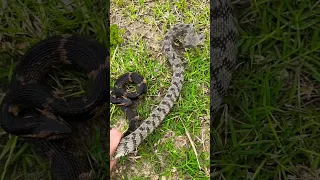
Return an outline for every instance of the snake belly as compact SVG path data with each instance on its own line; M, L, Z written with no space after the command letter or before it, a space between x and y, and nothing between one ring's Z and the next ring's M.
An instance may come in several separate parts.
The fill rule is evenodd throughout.
M183 61L179 58L178 53L174 50L173 45L174 39L180 36L185 36L183 44L185 48L192 48L198 45L203 40L204 36L203 34L196 34L195 30L192 25L188 24L177 24L172 27L164 36L163 45L162 49L164 54L167 58L172 68L173 74L170 87L168 89L166 94L158 106L154 109L146 120L133 132L122 139L119 144L112 158L118 158L126 155L134 151L142 142L145 138L157 128L164 119L171 109L178 98L183 86L184 78L184 70Z
M214 115L222 105L223 99L227 92L232 76L236 63L237 54L236 39L238 35L237 24L237 20L236 20L231 2L228 0L215 0L211 2L211 15L210 20L211 24L210 29L211 34L210 37L210 56L211 62L210 69L211 73L210 80L211 83L210 88L210 94L211 98L210 105L210 120L212 123Z

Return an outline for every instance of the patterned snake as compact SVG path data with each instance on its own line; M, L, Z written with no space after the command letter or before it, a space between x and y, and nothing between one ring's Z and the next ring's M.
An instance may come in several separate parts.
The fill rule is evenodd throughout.
M180 36L185 35L184 42L184 48L192 48L196 46L201 43L204 38L204 34L196 34L196 33L192 25L186 24L178 24L174 26L165 34L163 44L163 51L168 60L172 67L173 74L170 87L168 89L166 94L158 106L153 110L148 118L133 132L126 136L121 140L113 158L118 158L126 155L134 151L142 142L145 138L157 128L164 119L171 109L178 98L183 86L184 78L184 70L183 61L179 58L178 54L173 47L173 43L176 38Z
M210 2L210 33L211 31L210 40L210 60L211 58L210 67L210 83L210 129L213 130L214 128L213 126L216 115L221 106L223 102L223 98L227 93L233 72L235 68L237 55L236 39L238 35L237 26L237 20L236 20L231 2L228 0L215 0ZM210 162L210 171L211 173L215 172L213 164L214 156L214 149L215 145L213 136L210 139Z
M129 126L127 131L123 133L123 137L124 137L130 134L140 126L141 124L140 118L136 110L135 111L137 101L140 99L147 90L147 86L146 81L140 74L133 72L129 72L131 73L126 73L120 76L116 81L110 95L110 102L119 106L124 112L129 122ZM134 83L137 87L137 91L135 92L129 92L129 91L125 89L125 85L130 83Z
M211 24L210 29L211 33L210 38L210 56L211 62L210 69L211 73L210 82L211 82L210 89L211 103L210 101L211 123L213 120L214 114L218 111L223 101L223 97L226 95L236 63L237 51L236 43L236 39L238 34L237 27L237 21L234 15L232 4L229 0L216 0L210 1L211 13L210 22Z

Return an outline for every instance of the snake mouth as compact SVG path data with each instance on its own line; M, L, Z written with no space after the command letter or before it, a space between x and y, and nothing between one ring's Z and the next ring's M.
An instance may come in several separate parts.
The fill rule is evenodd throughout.
M63 119L58 116L57 116L52 113L47 109L43 109L43 110L36 108L36 110L41 113L35 116L33 115L26 116L22 117L27 120L25 121L36 118L39 119L39 124L33 128L29 134L25 134L20 136L27 138L42 139L51 140L60 139L68 137L71 133L72 132L70 127Z
M43 122L36 128L35 132L37 132L37 133L35 137L38 138L54 139L59 138L63 138L71 134L71 129L68 123L58 116L56 116L46 109L44 110L40 110Z
M63 139L69 137L70 134L68 133L63 133L59 132L61 133L46 131L41 131L40 133L34 134L20 135L25 138L41 139L52 140Z

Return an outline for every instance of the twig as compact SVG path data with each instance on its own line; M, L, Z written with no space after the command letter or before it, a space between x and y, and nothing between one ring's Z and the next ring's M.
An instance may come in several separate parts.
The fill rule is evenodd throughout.
M199 169L199 170L203 170L202 169L199 162L198 155L198 154L195 147L193 140L192 141L191 137L184 124L183 121L181 121L183 125L187 136L190 142L194 152L196 156L197 161ZM192 114L191 112L191 114L188 118L188 120L189 120Z

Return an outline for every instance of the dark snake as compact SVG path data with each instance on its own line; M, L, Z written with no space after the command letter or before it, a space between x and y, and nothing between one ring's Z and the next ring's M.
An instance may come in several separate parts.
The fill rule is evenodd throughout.
M12 76L12 80L7 93L2 102L0 124L3 129L8 133L23 137L26 141L30 142L43 154L49 159L49 163L54 176L58 179L79 179L79 175L84 172L88 171L88 162L84 160L75 158L78 156L72 154L71 150L61 144L62 139L69 137L72 132L72 128L67 124L88 121L96 116L96 108L103 105L109 101L109 52L101 43L86 37L78 35L63 35L48 38L39 42L26 52L17 65ZM81 97L62 97L56 94L50 86L46 85L46 80L44 77L51 71L53 67L68 65L84 71L88 77L88 91L86 95Z
M120 76L115 82L113 90L111 91L110 102L119 106L124 112L129 122L129 126L127 131L123 133L123 137L124 137L130 134L138 128L141 124L140 118L136 110L134 109L138 100L141 99L142 95L146 92L147 88L146 81L140 74L133 72L131 73L126 73ZM129 92L125 89L125 85L129 84L133 83L137 86L137 90L133 92Z

